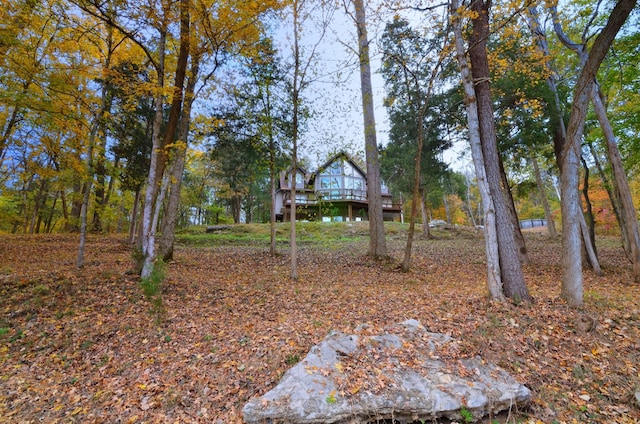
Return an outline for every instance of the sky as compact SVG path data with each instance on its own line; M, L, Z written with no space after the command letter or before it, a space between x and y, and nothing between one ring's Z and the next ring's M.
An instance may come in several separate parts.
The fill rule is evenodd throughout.
M309 88L302 93L309 101L317 115L309 123L309 129L302 137L300 149L302 156L311 162L312 168L325 161L328 154L343 149L352 154L361 154L364 158L364 138L359 69L356 56L357 42L355 24L351 18L346 15L344 8L340 8L332 15L329 29L318 45L318 59L315 63L313 81ZM389 122L383 100L385 95L383 79L379 72L381 65L377 42L383 31L385 22L391 19L391 14L376 20L370 13L367 20L370 43L372 80L376 124L377 142L384 145L388 142ZM309 49L319 40L319 29L313 22L304 26L301 41L304 48ZM291 29L283 26L278 32L277 41L285 59L291 50ZM461 162L457 159L463 149L456 145L451 151L445 153L444 160L457 170L465 166L465 160Z

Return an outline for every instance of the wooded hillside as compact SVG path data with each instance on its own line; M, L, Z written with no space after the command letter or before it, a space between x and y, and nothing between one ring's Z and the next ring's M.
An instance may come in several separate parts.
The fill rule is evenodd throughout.
M404 238L397 227L387 227L393 259L382 263L367 259L366 225L348 228L344 223L339 237L313 238L313 228L301 226L299 280L293 284L289 278L288 256L269 256L267 237L257 242L244 227L245 236L213 235L182 236L161 293L163 315L151 314L154 304L144 297L136 276L127 274L132 266L128 246L122 237L90 237L93 248L83 270L74 270L76 236L1 236L0 245L0 422L240 422L240 409L249 398L272 389L284 372L332 330L350 331L367 322L373 329L411 318L418 319L431 331L451 334L456 339L457 355L464 357L479 355L503 367L532 390L534 399L529 411L514 411L510 422L557 423L589 422L632 423L640 420L640 412L632 397L640 384L640 295L632 283L632 272L617 239L602 239L599 247L604 277L585 272L585 308L572 310L560 298L560 241L538 233L526 233L532 263L523 268L534 302L531 306L489 302L486 291L483 237L469 230L436 230L436 240L416 239L414 265L410 273L399 272Z

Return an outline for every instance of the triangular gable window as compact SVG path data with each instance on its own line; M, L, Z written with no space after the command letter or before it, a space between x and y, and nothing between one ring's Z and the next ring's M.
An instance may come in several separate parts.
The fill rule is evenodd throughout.
M319 173L319 181L317 188L322 197L329 200L350 199L355 199L357 200L366 199L366 186L364 176L348 161L342 158L338 158L323 170Z

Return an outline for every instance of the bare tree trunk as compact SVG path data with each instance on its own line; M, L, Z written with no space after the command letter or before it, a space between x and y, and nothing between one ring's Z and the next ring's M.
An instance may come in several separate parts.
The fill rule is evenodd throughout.
M56 191L54 199L45 223L45 232L47 233L51 233L53 217L57 203L60 193L60 191Z
M586 223L579 200L579 138L581 138L582 128L578 140L578 146L567 148L572 141L568 137L568 131L564 122L564 116L554 78L554 73L549 63L546 63L551 75L547 78L547 84L554 95L555 114L551 116L554 133L554 149L560 173L561 185L561 207L563 236L563 272L562 295L568 303L577 306L582 305L582 240L588 240ZM546 37L538 22L536 7L532 6L529 11L531 29L538 42L538 47L545 57L551 57L546 41ZM600 270L598 259L590 245L584 245L595 272L599 274ZM574 174L564 177L565 168ZM575 191L570 193L564 191L569 188ZM587 107L583 104L582 109ZM584 125L584 115L582 121ZM566 214L576 214L571 216Z
M487 281L489 294L493 300L505 301L503 290L500 269L495 214L493 202L486 179L483 154L481 146L477 102L473 80L467 60L463 39L461 23L461 18L458 11L459 7L459 0L452 0L450 4L450 12L452 19L452 25L455 39L456 55L461 74L465 96L465 106L468 122L471 151L484 212L484 227L487 264Z
M94 232L99 232L103 230L102 225L102 216L106 203L105 190L106 168L106 149L108 136L105 119L106 115L110 113L112 106L112 95L111 78L107 76L101 83L101 109L96 117L98 128L90 143L93 143L93 148L96 157L88 159L93 161L90 168L92 171L90 185L94 183L95 177L94 210L92 228ZM110 70L112 63L112 58L114 51L114 39L113 35L114 29L112 25L106 25L106 41L105 39L106 55L105 60L102 66L103 70ZM108 2L106 6L108 15L113 16L113 6L112 2ZM81 260L79 256L78 260L79 268ZM106 71L104 75L109 75Z
M414 179L410 220L404 258L401 268L402 272L408 272L411 266L411 258L412 244L414 235L415 223L417 211L417 203L421 201L420 190L420 177L421 161L424 137L423 119L427 104L426 100L420 107L416 123L417 127L417 151L414 166Z
M31 216L28 234L36 234L36 224L38 216L39 216L41 207L43 202L42 200L44 197L47 183L46 179L42 178L40 182L38 192L34 200L34 207Z
M138 214L140 199L140 188L135 191L133 206L131 213L128 241L129 244L132 245L135 243L135 239L136 231L138 223Z
M420 200L422 219L423 227L423 236L427 238L431 238L430 230L429 225L429 214L426 205L426 200L425 189L421 188L420 192L420 196L419 200Z
M71 208L70 212L67 217L67 220L65 224L65 232L79 232L79 228L82 205L82 203L84 196L84 191L87 186L79 181L75 181L73 185L73 192L71 198Z
M161 235L158 242L158 255L163 261L167 262L173 259L176 226L178 213L180 202L180 192L186 157L187 146L186 139L181 139L181 146L176 146L173 150L173 159L170 168L168 169L169 181L169 193L165 207L162 223Z
M84 257L86 242L86 236L88 223L87 218L91 190L94 177L94 170L93 157L96 140L99 131L104 131L104 118L108 110L108 101L107 88L104 84L101 90L101 108L94 120L92 124L88 140L87 163L87 180L84 187L84 193L81 210L80 234L80 238L76 263L76 268L82 268L84 265Z
M145 204L143 224L145 228L143 240L143 255L144 260L141 274L141 278L148 278L151 274L156 261L155 240L155 233L161 207L168 183L168 175L164 175L167 163L166 152L166 146L174 141L182 110L184 87L190 48L190 0L180 0L180 41L176 64L173 90L173 97L165 130L164 137L160 137L161 128L157 125L162 121L162 114L163 96L159 93L156 99L156 116L154 120L153 137L153 149L151 157L150 171L145 198ZM165 85L160 72L164 72L164 65L166 42L166 22L161 30L159 47L160 51L160 58L158 62L158 88L161 89ZM163 186L158 194L158 184L162 180Z
M472 182L470 177L467 171L465 171L465 182L466 192L465 201L467 212L473 226L475 227L478 225L478 221L476 220L475 213L473 206L471 202L471 192Z
M628 236L626 233L626 226L622 224L622 220L620 216L620 202L616 193L612 188L612 186L607 175L602 167L598 153L592 143L590 141L588 145L601 181L606 190L617 222L621 230L623 240L628 240Z
M163 118L163 109L164 97L163 93L164 85L164 69L166 42L166 29L162 29L158 43L159 58L157 68L157 94L155 98L155 113L152 132L152 146L149 169L145 191L144 204L142 216L141 229L142 233L140 238L141 248L140 263L136 264L136 268L141 270L141 274L142 278L148 278L151 274L156 257L155 246L155 234L152 230L153 213L159 182L157 172L160 160L159 153L162 147L161 130Z
M270 209L270 255L274 256L277 254L276 237L276 180L277 176L276 172L275 155L275 145L273 141L273 136L270 142L270 161L269 165L270 183L270 194L271 198Z
M495 209L500 269L504 293L507 297L519 302L530 302L531 298L526 285L520 261L509 211L505 201L501 184L500 160L496 139L490 83L490 76L486 46L489 33L489 13L491 5L491 0L476 0L471 3L471 10L478 14L471 20L472 26L469 54L471 63L471 71L475 84L480 133L485 164L487 181Z
M557 237L557 233L547 197L539 166L536 158L532 155L531 162L533 167L537 185L542 205L544 210L545 216L547 223L547 227L548 235L553 238Z
M367 173L367 189L369 224L370 232L369 255L374 258L379 259L387 256L387 251L382 206L381 182L380 173L378 149L376 138L375 118L374 113L369 50L369 43L366 25L365 7L363 0L353 0L355 10L358 39L358 46L363 113L365 142L365 149Z
M111 198L115 185L116 178L117 172L119 165L120 158L116 156L114 160L113 171L109 179L109 182L105 194L103 203L105 207L109 207L109 205ZM111 225L110 225L102 229L107 233L111 233ZM116 232L120 232L117 229Z
M521 230L518 215L515 207L515 203L511 192L502 159L499 157L500 170L502 183L501 186L503 190L505 199L505 203L508 209L509 215L514 233L514 237L517 249L519 260L522 265L525 265L529 263L528 255L525 240Z
M173 259L176 226L180 201L180 194L183 174L185 165L188 142L189 129L191 121L191 112L194 99L195 87L199 70L199 58L192 57L191 71L185 91L185 98L180 122L178 132L178 141L173 149L173 160L169 171L170 175L170 188L168 200L165 211L159 243L158 255L166 262Z
M609 159L611 166L613 175L614 189L620 202L620 218L622 218L621 227L626 227L622 231L625 250L630 259L633 266L634 281L640 284L640 230L638 224L637 214L631 194L631 192L618 148L614 133L606 113L606 109L602 101L601 94L599 87L595 84L591 94L591 101L599 121L604 133L607 146Z
M301 70L299 40L299 14L301 6L298 0L293 0L293 20L294 42L294 69L292 93L293 110L292 123L292 167L289 181L291 197L290 216L290 244L291 272L290 276L293 281L297 281L298 277L298 260L296 225L296 190L298 159L298 148L299 104L300 76Z
M580 72L574 91L573 101L569 123L567 127L567 134L566 143L561 154L562 171L561 175L563 200L562 204L563 220L563 238L568 240L563 245L563 271L562 296L570 306L581 306L583 302L583 281L582 277L580 248L578 214L582 214L578 193L578 179L579 167L578 162L579 148L583 134L588 104L594 88L596 74L617 33L635 6L637 0L619 0L612 11L606 25L596 38Z
M584 240L585 244L589 243L594 251L596 251L595 234L595 220L593 214L593 210L589 194L589 178L590 174L588 166L582 155L581 157L581 161L584 172L583 177L582 194L584 199L584 203L586 206L585 221L587 225L588 237ZM593 268L593 266L587 256L588 265ZM586 245L585 247L585 253L586 251Z
M584 242L590 238L589 231L584 215L585 214L580 214L578 218L580 222L580 228L582 236L583 246L591 267L596 275L601 276L602 272L599 263L594 246L590 243Z

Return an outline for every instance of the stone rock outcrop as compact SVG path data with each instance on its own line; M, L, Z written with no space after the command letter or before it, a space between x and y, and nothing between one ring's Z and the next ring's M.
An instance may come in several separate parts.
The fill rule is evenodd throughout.
M417 320L409 320L388 328L383 335L365 335L366 328L353 335L334 332L311 349L305 358L285 373L280 383L265 395L251 399L242 410L245 423L341 423L358 424L390 419L406 423L443 417L452 420L478 420L484 416L526 404L530 399L530 391L505 371L478 358L459 358L454 340L448 335L428 332Z

